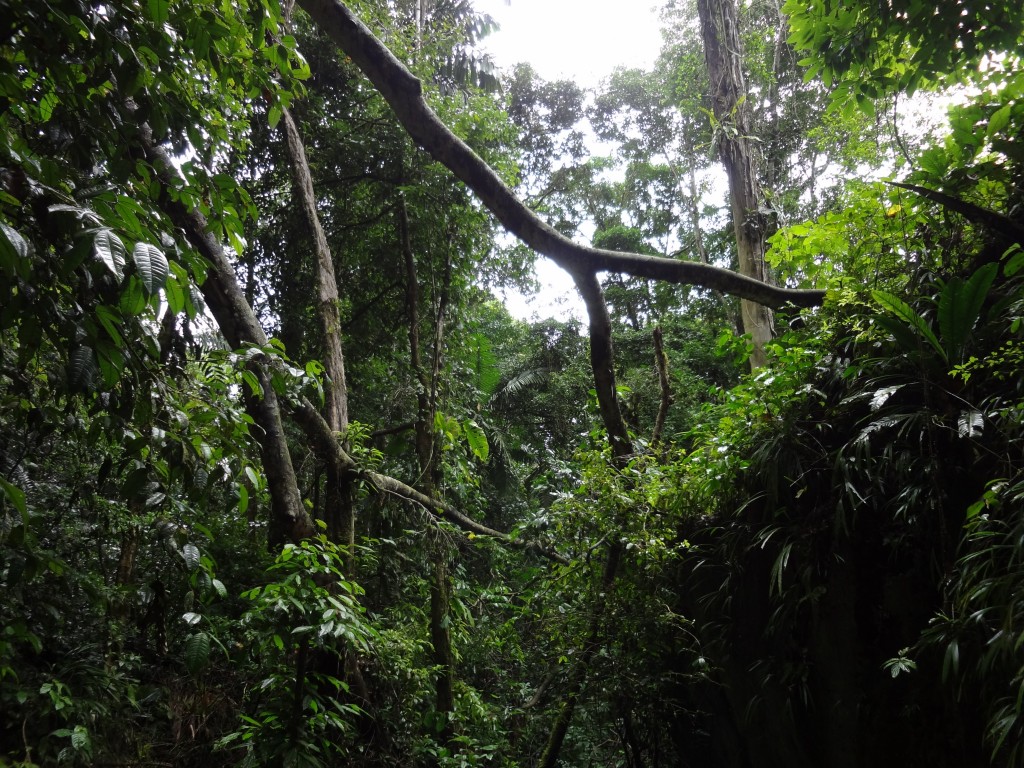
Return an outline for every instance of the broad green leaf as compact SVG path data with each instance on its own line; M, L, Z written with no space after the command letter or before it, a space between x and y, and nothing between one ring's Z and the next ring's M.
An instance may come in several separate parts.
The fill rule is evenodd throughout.
M98 370L94 352L92 348L87 346L79 346L70 354L68 369L68 382L72 389L90 391L95 383Z
M248 386L252 395L258 397L262 397L263 393L262 385L256 375L252 371L245 369L240 372L240 375L243 380Z
M142 282L137 275L131 275L123 289L119 302L119 308L124 316L137 316L143 312L147 305L146 297Z
M987 136L990 138L1004 130L1009 124L1013 106L1009 104L1007 104L995 112L990 119L987 128Z
M475 421L471 420L467 420L463 422L463 429L468 443L473 454L482 462L486 462L489 455L489 445L485 433Z
M163 25L168 21L169 13L169 0L147 0L147 5L148 17L157 25Z
M202 619L202 615L194 612L186 612L181 617L184 622L189 626L194 626L198 624Z
M122 318L109 307L100 304L95 310L97 318L107 333L109 337L117 347L123 347L124 343L123 339L117 327L122 323Z
M209 634L205 632L199 632L190 636L186 641L184 651L184 657L186 668L193 675L197 674L203 670L208 663L211 645L211 639Z
M72 748L77 751L87 750L91 749L91 741L88 731L84 725L76 725L70 735Z
M28 527L28 518L25 493L21 489L6 480L0 476L0 490L14 506L20 515L24 526Z
M113 388L120 380L126 360L120 349L109 343L101 341L97 354L99 369L105 385L109 388Z
M871 292L872 297L881 306L890 312L903 322L908 329L920 335L945 359L946 355L945 351L927 322L911 307L893 294L883 291L876 290ZM897 335L897 341L906 346L904 342ZM908 351L914 347L910 344Z
M95 235L93 246L94 255L117 277L119 281L123 279L124 269L126 262L126 250L122 242L114 232L108 229L102 229Z
M181 550L181 554L186 564L189 571L192 571L199 567L201 558L199 550L193 543L186 543Z
M144 287L148 295L154 295L165 285L169 271L167 259L161 250L150 244L141 242L136 244L133 253L133 258Z
M43 96L39 103L38 107L40 119L44 123L48 121L59 103L59 99L57 95L54 91L50 91Z
M998 271L998 264L990 263L980 268L966 281L956 278L951 279L944 288L939 298L938 311L939 329L946 352L951 359L958 358L968 337L976 322L993 281Z
M1006 277L1011 277L1024 268L1024 249L1019 243L1009 247L1002 257L1006 262L1005 273Z
M25 279L30 275L27 262L29 251L28 245L20 233L6 224L0 221L0 271L10 279L16 274Z
M173 315L177 315L184 310L186 301L185 292L179 280L176 276L170 276L165 284L164 290L169 309Z
M272 129L276 128L283 114L283 111L279 103L274 103L270 108L268 112L268 118L269 124Z

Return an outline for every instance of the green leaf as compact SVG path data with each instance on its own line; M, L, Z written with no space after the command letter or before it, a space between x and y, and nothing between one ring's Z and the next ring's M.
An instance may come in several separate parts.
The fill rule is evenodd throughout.
M59 103L59 99L57 95L54 91L50 91L43 96L39 103L39 113L41 121L45 123L50 119L54 111Z
M28 518L25 493L20 489L0 476L0 490L14 506L21 516L23 526L28 527Z
M927 322L911 307L893 294L883 291L875 290L870 293L875 301L881 306L902 321L906 328L917 333L922 337L946 360L946 355L945 351ZM897 341L909 351L913 350L914 344L909 345L905 343L906 336L901 339L897 334Z
M184 652L185 665L190 674L196 675L206 667L209 659L211 644L211 639L209 634L205 632L199 632L192 635L186 640Z
M68 381L71 388L84 391L90 391L95 383L98 371L95 355L91 347L81 346L73 350L69 358L68 371Z
M26 280L29 275L28 262L29 249L27 243L19 232L0 221L0 271L9 278L16 274Z
M976 322L993 281L998 271L998 263L989 263L980 268L966 281L956 278L951 279L944 288L940 296L938 307L939 329L948 357L954 361L958 360L969 335Z
M104 263L113 274L117 277L119 281L123 279L124 269L126 262L126 249L122 242L112 230L103 229L96 233L93 244L93 251L97 259Z
M486 462L489 455L489 445L485 433L475 421L471 420L465 420L462 426L468 443L473 454L482 462Z
M164 287L165 294L170 312L174 315L177 315L183 311L185 307L185 293L180 282L176 276L172 276L167 281Z
M1007 104L995 112L990 119L987 128L987 136L990 138L1001 132L1006 128L1010 121L1013 105Z
M97 319L106 331L110 338L117 347L123 347L124 343L123 339L117 327L122 323L122 318L109 307L102 305L98 305L95 310Z
M165 285L169 271L167 259L161 250L150 244L141 242L136 244L133 253L133 259L147 294L154 295Z
M194 626L198 624L202 619L202 615L194 612L186 612L181 617L184 622L189 626Z
M181 555L185 561L187 567L189 571L194 571L200 564L200 553L198 548L192 543L186 543L181 550Z
M137 316L143 312L147 305L146 297L142 282L137 275L132 275L127 282L123 289L119 302L119 308L124 316Z
M218 579L212 579L211 584L213 588L219 597L224 598L228 596L227 590L224 584Z
M268 118L269 124L272 129L276 128L280 120L283 115L283 111L281 107L277 102L268 109Z
M91 740L87 729L81 725L76 725L70 736L72 748L77 751L87 751L91 749Z
M157 25L163 25L168 21L169 15L169 0L147 0L147 14L150 20Z

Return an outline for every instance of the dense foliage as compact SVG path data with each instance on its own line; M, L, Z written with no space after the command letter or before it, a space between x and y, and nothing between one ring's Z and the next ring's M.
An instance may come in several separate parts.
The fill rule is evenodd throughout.
M513 319L491 292L532 289L532 251L510 243L474 192L416 146L389 106L325 29L287 2L0 1L0 765L832 766L1024 764L1024 515L1024 81L1021 15L1014 4L912 3L749 2L738 8L746 107L773 279L786 286L825 290L822 307L778 310L766 364L749 374L738 299L703 286L658 282L623 273L574 274L589 320ZM415 75L439 118L557 231L608 250L736 268L738 250L717 154L739 124L714 112L695 5L666 2L664 51L652 71L620 70L592 93L570 82L545 82L526 65L499 74L477 46L494 25L466 0L358 1L349 6ZM940 102L945 118L922 131L913 112ZM300 205L305 173L316 196L312 214ZM343 423L327 414L340 393L348 403Z

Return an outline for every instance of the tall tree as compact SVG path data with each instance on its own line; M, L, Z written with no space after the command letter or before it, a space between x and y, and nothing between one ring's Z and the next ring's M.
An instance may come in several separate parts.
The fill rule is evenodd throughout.
M729 183L731 209L740 274L765 283L771 282L765 257L770 221L761 189L756 145L752 133L748 95L743 70L743 57L736 0L697 0L710 86L718 149ZM743 299L741 303L742 328L754 344L750 360L753 369L764 365L767 359L764 347L772 339L774 332L773 314L769 307Z

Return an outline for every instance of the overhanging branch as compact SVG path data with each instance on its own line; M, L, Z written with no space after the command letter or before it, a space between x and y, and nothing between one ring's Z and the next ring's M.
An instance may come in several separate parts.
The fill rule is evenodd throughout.
M363 72L392 108L400 122L415 141L473 190L507 230L538 252L550 258L562 268L574 273L607 271L678 284L688 284L715 290L775 308L788 304L803 307L821 305L825 291L789 289L772 286L728 270L705 264L631 253L622 253L578 245L554 230L529 209L479 156L444 124L423 98L421 83L372 33L349 8L337 0L297 0L299 4Z

